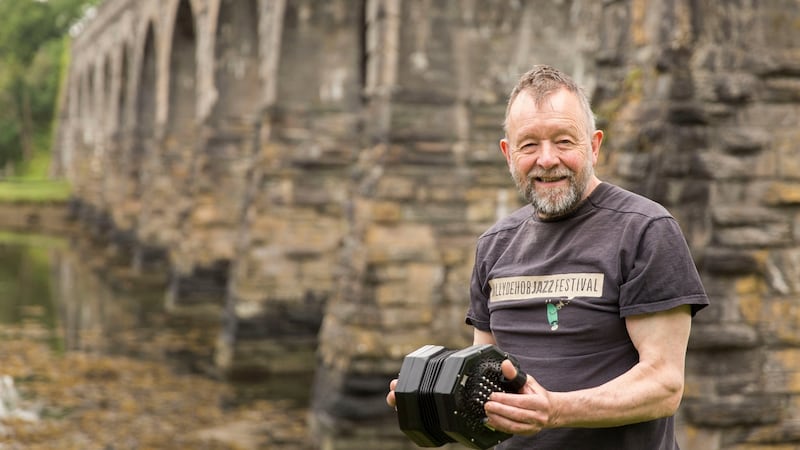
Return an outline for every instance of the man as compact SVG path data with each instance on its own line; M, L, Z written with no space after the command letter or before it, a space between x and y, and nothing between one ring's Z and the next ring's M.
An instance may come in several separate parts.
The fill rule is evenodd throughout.
M570 77L549 66L537 66L521 78L509 97L505 121L506 137L499 143L514 180L528 204L495 224L479 238L471 286L471 304L465 321L474 327L474 344L493 344L517 357L528 376L527 384L517 394L493 393L485 406L487 426L516 435L499 445L497 449L576 450L588 449L677 450L673 417L683 394L685 353L693 314L709 303L678 223L659 204L599 180L594 172L604 133L596 128L587 97ZM503 362L505 377L515 376L513 365ZM386 401L395 404L392 391Z

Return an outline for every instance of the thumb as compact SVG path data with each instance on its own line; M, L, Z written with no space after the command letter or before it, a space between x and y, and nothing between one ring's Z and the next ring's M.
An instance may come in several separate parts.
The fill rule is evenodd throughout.
M503 375L505 387L510 390L517 392L521 392L523 388L526 384L529 378L525 373L518 369L516 365L511 360L507 359L501 363L501 370Z
M513 380L517 375L517 369L513 363L508 359L507 359L502 362L501 367L502 372L504 377L509 380Z

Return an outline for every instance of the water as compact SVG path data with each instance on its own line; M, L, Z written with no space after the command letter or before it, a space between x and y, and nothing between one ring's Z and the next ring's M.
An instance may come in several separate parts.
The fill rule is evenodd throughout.
M312 448L305 424L307 397L295 394L281 399L268 384L233 385L222 380L214 370L213 355L221 324L218 315L173 315L164 310L165 277L152 277L144 285L124 266L110 274L105 252L82 240L32 235L0 233L0 377L13 375L21 399L18 410L42 418L36 423L15 421L12 427L0 421L0 448L267 448L297 450ZM95 428L83 429L90 422Z
M49 332L48 336L54 348L60 348L61 344L56 331L57 325L57 306L54 301L49 270L51 266L50 253L64 247L65 240L24 235L0 234L0 325L23 325L33 321Z
M7 327L37 328L53 350L58 352L83 351L152 358L167 357L171 360L180 360L186 370L197 370L209 359L219 327L219 320L205 317L180 318L168 315L163 306L165 281L148 286L137 286L134 280L123 286L118 277L112 282L102 255L86 243L57 237L7 233L0 235L0 298L4 299L0 305L0 325Z

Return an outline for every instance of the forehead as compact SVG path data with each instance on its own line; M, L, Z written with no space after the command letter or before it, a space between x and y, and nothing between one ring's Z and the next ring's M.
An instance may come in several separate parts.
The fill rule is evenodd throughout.
M522 91L513 102L509 111L508 124L508 135L523 132L527 133L539 130L544 131L554 128L567 128L578 133L585 128L583 113L577 97L566 89L562 89L537 101L528 91Z

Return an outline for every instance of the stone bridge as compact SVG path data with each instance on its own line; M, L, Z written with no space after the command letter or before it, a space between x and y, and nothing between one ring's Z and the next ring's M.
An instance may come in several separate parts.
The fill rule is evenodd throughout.
M85 227L105 242L110 266L126 267L135 276L168 273L165 300L172 311L203 311L225 319L215 352L216 367L230 377L265 377L315 373L311 425L321 449L414 448L400 433L383 397L405 354L428 342L459 348L470 342L471 330L463 324L475 238L491 223L520 204L497 146L507 92L520 74L536 62L563 67L590 91L606 137L600 175L667 205L684 229L714 305L696 319L688 357L686 394L679 416L683 449L784 449L800 446L800 46L800 4L797 0L753 1L550 0L108 0L75 28L69 72L64 86L55 148L58 171L72 183L78 212Z

